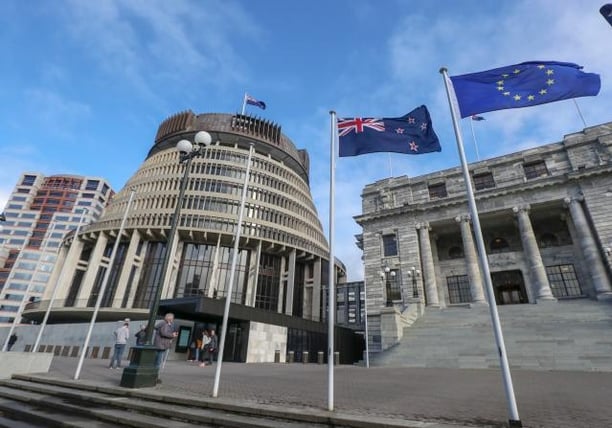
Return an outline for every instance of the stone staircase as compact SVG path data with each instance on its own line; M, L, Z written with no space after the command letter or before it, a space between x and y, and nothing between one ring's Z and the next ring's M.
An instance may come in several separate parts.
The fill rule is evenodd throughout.
M550 303L497 306L511 368L545 370L612 371L612 303L578 299ZM386 351L371 357L371 365L386 366L458 368L495 368L500 366L490 319L489 307L455 307L440 309L427 308L423 316L410 327L405 329L403 336L399 343Z

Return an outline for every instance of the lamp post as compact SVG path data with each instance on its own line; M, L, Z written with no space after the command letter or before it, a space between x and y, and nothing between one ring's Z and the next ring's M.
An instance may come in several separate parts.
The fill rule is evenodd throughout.
M385 282L386 292L387 297L385 305L389 307L393 305L394 290L391 289L391 285L392 280L395 280L396 272L387 265L385 265L380 273L381 277Z
M412 282L413 298L416 298L415 299L419 297L419 292L418 287L417 280L421 275L421 271L412 266L408 272L408 275Z
M147 345L152 345L155 322L159 308L162 290L168 276L169 267L172 256L172 248L176 233L180 215L181 208L188 180L192 160L204 152L213 139L207 131L200 131L194 135L195 146L189 140L183 139L178 142L176 147L179 152L179 163L185 164L184 172L181 181L179 194L171 224L170 231L166 245L166 249L161 271L161 277L156 289L149 314L146 333L147 341Z
M179 153L179 163L184 165L184 172L180 184L179 196L176 202L174 214L171 221L170 230L166 244L166 249L161 269L161 277L156 287L150 309L146 332L146 345L134 347L133 357L129 366L124 369L120 386L135 388L153 386L157 383L159 372L154 363L157 350L153 344L155 323L159 309L162 291L167 279L172 253L172 248L176 235L180 214L192 161L196 157L204 154L212 139L211 135L205 131L198 131L194 137L194 144L184 138L175 145Z

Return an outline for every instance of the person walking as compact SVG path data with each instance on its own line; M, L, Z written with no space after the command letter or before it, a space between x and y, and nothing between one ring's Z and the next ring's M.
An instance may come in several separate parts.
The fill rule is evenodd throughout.
M215 333L215 329L211 329L209 335L209 341L205 347L204 360L199 366L204 367L207 365L212 365L214 361L216 355L218 351L217 347L218 343L218 339Z
M140 329L135 335L136 339L136 344L137 346L141 346L146 344L146 329L147 325L145 324L141 324Z
M124 321L122 326L117 328L114 332L115 342L113 355L110 361L109 369L121 368L121 361L128 339L130 335L129 328L129 321Z
M17 341L18 339L18 337L15 332L10 336L7 347L7 351L11 351L12 348Z
M157 349L155 364L156 368L160 368L165 359L167 352L171 347L174 340L178 335L174 323L174 313L169 313L165 315L164 320L159 322L156 326L156 333L154 343L154 345Z

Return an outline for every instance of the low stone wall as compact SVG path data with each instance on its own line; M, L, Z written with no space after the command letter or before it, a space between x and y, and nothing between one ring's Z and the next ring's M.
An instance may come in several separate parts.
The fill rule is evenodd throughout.
M1 355L0 374L0 379L8 379L14 374L46 373L48 372L53 358L53 354L41 353L15 352L6 352Z
M73 324L49 324L45 328L37 354L50 354L49 359L53 356L79 357L90 323L75 323ZM86 358L110 359L114 344L114 338L113 333L116 328L122 325L123 319L116 322L104 322L95 324L92 333L87 351ZM40 326L36 325L22 324L15 329L18 339L10 352L1 354L0 359L4 360L5 355L21 353L30 354L39 332ZM133 321L130 325L130 337L123 357L127 360L130 354L130 348L136 345L135 334L143 322ZM173 348L167 358L171 360L187 359L185 353L175 353ZM0 330L0 348L4 343L10 328L4 325ZM177 321L177 327L183 325L191 326L193 323L182 321Z

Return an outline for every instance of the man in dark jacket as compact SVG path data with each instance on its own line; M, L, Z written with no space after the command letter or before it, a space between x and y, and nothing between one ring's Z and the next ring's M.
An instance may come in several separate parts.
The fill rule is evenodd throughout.
M10 337L8 342L7 351L11 351L11 349L17 341L18 339L18 337L14 332Z
M172 312L165 315L164 320L159 322L156 326L156 333L154 342L154 346L158 349L155 364L157 368L160 368L168 351L171 347L174 340L178 334L174 325L174 316Z

